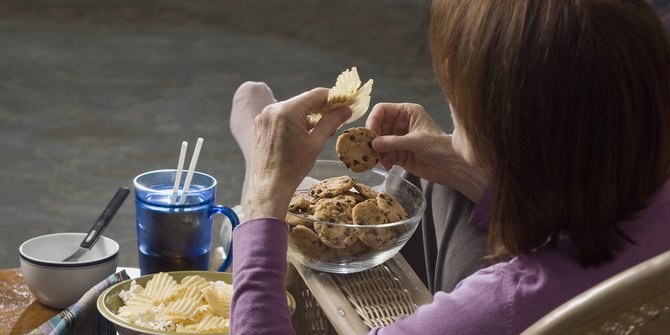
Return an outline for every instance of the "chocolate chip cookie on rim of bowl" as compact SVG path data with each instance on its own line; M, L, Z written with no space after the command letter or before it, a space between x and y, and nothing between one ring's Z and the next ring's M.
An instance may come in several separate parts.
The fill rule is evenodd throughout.
M380 264L391 258L400 250L415 231L426 209L426 201L420 189L399 175L374 168L361 172L353 172L340 161L318 160L296 192L290 204L286 219L290 226L288 249L288 256L291 261L315 270L333 273L350 273L363 271Z

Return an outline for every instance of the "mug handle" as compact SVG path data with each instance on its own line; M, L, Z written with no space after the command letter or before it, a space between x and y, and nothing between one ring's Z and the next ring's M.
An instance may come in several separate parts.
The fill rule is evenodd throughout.
M239 224L239 219L233 210L228 207L220 205L216 205L210 209L210 217L216 214L222 214L226 216L230 221L232 226L231 233L231 238L229 246L224 261L220 267L217 271L222 272L226 271L232 262L233 257L232 254L233 241L232 240L232 232Z

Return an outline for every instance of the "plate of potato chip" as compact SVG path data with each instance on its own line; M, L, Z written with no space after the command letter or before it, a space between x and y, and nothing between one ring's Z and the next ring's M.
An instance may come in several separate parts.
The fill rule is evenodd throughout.
M98 311L113 324L120 335L148 334L153 335L178 334L204 334L208 333L225 334L230 333L230 306L233 290L231 273L202 271L178 271L172 272L152 274L124 281L108 288L100 295L97 301ZM287 291L287 307L293 312L295 308L295 300Z

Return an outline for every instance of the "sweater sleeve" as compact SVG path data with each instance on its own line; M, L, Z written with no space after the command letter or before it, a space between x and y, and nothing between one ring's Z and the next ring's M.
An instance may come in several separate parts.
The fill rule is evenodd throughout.
M515 328L515 316L512 306L518 282L512 279L512 276L504 275L498 265L482 270L463 280L451 293L437 292L432 303L420 306L413 314L398 319L387 327L373 329L369 334L384 335L433 334L460 334L467 335L492 334L505 335L518 334L519 330Z
M231 304L231 334L294 334L286 296L287 250L288 226L285 222L274 218L263 218L249 221L236 228L233 234L234 247L233 252L233 258L234 292Z

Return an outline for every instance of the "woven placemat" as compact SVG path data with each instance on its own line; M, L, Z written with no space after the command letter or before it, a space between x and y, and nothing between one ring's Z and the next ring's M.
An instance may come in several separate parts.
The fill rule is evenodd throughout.
M419 306L432 303L432 295L400 254L397 254L383 264L361 272L346 274L327 273L313 270L298 264L290 264L287 279L287 287L296 299L297 308L292 321L297 334L362 334L375 327L389 325L399 318L414 313Z
M325 315L324 315L320 306L311 292L305 285L300 290L300 299L303 303L303 308L304 314L300 316L305 322L304 327L306 328L301 330L301 333L307 335L337 335L337 333L330 322Z
M361 318L364 323L370 328L389 325L394 322L396 318L411 314L417 309L417 305L412 299L408 291L401 286L399 280L388 267L384 265L380 265L365 271L344 275L333 275L340 288Z

